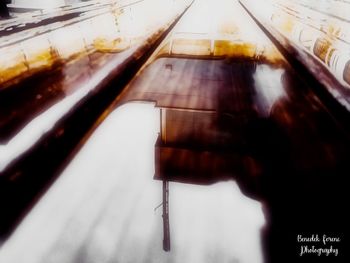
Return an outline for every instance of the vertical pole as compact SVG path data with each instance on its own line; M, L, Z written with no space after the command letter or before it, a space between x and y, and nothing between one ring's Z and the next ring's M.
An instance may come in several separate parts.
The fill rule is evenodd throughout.
M164 180L163 181L163 227L163 250L166 251L170 251L170 235L169 216L169 185L168 181Z

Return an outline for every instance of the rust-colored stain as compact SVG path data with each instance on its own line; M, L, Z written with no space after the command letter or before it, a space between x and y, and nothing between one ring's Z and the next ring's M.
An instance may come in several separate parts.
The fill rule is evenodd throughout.
M215 41L214 50L214 56L223 56L253 58L256 54L257 46L251 43L233 42L234 41L224 40L217 40Z
M282 57L276 48L272 45L260 45L250 42L227 40L194 39L176 39L168 41L162 45L158 52L157 57L178 57L188 57L215 58L230 58L254 60L265 61L274 64L279 65L284 62Z
M119 38L115 39L109 39L101 37L98 37L94 40L93 45L95 50L101 52L120 52L130 47L130 41L126 39Z
M331 46L331 42L326 39L322 38L318 38L315 43L314 47L313 48L313 53L324 62L326 62L326 56L328 51Z
M31 70L36 69L40 69L50 67L53 65L55 59L51 51L51 49L47 49L40 52L34 54L33 53L29 60L27 60L28 65Z
M0 82L1 80L0 84L8 81L26 72L28 69L25 63L23 62L16 64L15 66L3 69L4 68L0 68L1 73Z
M178 39L174 39L170 45L171 45L171 54L182 55L194 55L201 56L210 55L211 53L211 42L213 42L209 39L196 39L184 38L180 38Z
M0 51L3 54L0 63L0 84L9 80L24 73L25 72L29 69L24 56L22 52L19 50L14 50L6 49Z
M26 56L22 53L18 54L12 61L12 66L8 66L9 63L2 68L0 64L0 83L2 88L8 87L20 82L24 79L39 72L47 70L51 70L55 65L59 65L63 63L80 57L85 54L86 54L85 50L79 53L75 53L71 56L66 59L61 59L59 55L56 50L51 48L38 51L38 52L31 54L31 56ZM8 59L11 60L11 58Z

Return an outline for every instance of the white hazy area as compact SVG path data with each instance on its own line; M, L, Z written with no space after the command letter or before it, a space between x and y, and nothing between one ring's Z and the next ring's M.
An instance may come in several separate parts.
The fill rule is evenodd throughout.
M162 251L163 229L161 208L154 210L162 201L162 182L154 180L154 146L159 132L160 112L153 104L139 103L129 103L118 108L110 114L91 136L87 142L0 249L0 262L13 263L80 263L145 262L202 263L207 262L256 263L263 262L260 231L265 222L261 204L243 195L234 181L221 182L213 185L203 186L170 182L169 204L171 243L171 252Z

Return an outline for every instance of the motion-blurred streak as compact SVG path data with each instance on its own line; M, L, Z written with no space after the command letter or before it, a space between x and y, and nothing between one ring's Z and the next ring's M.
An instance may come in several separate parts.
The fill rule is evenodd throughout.
M140 1L104 1L93 8L89 5L70 9L62 8L54 12L37 16L27 17L23 20L19 19L12 23L7 22L0 22L0 54L1 58L0 65L0 89L10 86L39 71L50 70L53 66L58 65L78 57L95 52L120 52L145 40L159 30L161 26L167 24L171 18L180 13L189 1L177 1L144 0ZM34 23L35 27L24 28L9 34L15 27L27 23ZM46 20L50 21L41 23Z
M264 6L256 4L256 1L248 0L239 0L254 17L274 35L277 33L277 38L285 47L292 46L296 50L297 56L311 71L320 82L324 84L332 95L348 109L350 109L350 39L349 22L347 14L350 12L350 4L345 1L322 1L322 5L317 1L291 1L271 0L264 2ZM336 79L340 83L336 86L332 81L332 78ZM327 73L331 78L327 77Z

